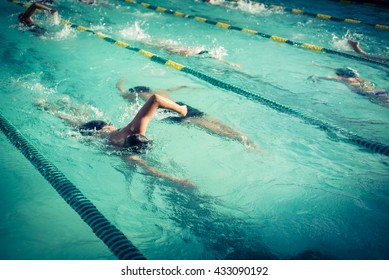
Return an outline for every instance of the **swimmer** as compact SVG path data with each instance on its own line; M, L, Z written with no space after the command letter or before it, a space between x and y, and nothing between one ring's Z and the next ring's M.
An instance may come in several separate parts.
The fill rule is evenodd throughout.
M317 66L324 67L329 69L334 70L337 76L327 76L321 77L313 75L308 78L313 79L330 80L342 82L344 84L351 90L356 93L360 95L369 97L370 101L377 103L386 107L389 107L389 94L387 90L381 89L376 88L373 82L367 80L361 77L357 71L349 67L345 68L335 68L327 66L322 66L316 63L313 63Z
M32 18L33 14L35 13L37 9L40 9L48 11L52 14L57 13L57 11L46 6L38 3L34 3L23 13L19 14L18 18L19 22L28 27L30 31L32 31L37 35L42 35L45 31L46 33L45 29L38 26L34 25L34 21Z
M164 120L176 123L188 123L193 124L204 129L210 133L213 134L235 140L243 144L247 149L259 151L258 145L244 134L234 128L223 123L219 120L210 116L199 110L181 102L175 102L178 104L187 108L187 114L182 116L173 117L169 117ZM169 92L175 91L186 87L185 85L163 90L152 90L148 87L142 86L133 87L126 91L122 85L124 80L122 78L116 85L123 98L131 102L135 102L138 95L144 102L152 96L156 94L160 95L167 99L170 99Z
M224 63L230 66L237 68L241 68L241 65L225 60L222 58L213 54L212 52L207 50L202 47L187 47L173 44L168 40L157 39L147 38L148 39L140 40L139 42L149 47L155 48L162 49L169 53L173 54L177 54L186 57L190 57L194 56L204 58L211 58Z
M178 178L165 173L150 165L138 155L146 152L151 146L153 142L146 137L146 132L148 125L158 108L162 108L171 110L185 117L187 114L187 107L184 105L180 105L160 95L154 94L150 97L138 112L132 121L126 126L122 128L117 128L111 124L102 120L94 120L86 122L83 121L88 114L86 113L70 115L60 112L55 104L48 104L46 100L40 99L36 101L35 105L42 107L46 111L65 121L70 125L78 129L81 135L86 136L91 136L108 140L109 144L118 149L125 149L133 153L125 158L132 163L138 165L151 175L157 177L165 179L181 185L185 187L193 188L196 186L188 179ZM72 112L77 112L78 108L67 108Z
M388 61L389 61L389 59L388 57L384 57L371 54L368 53L363 50L359 47L359 43L358 41L348 40L348 44L352 47L354 51L367 57L379 60Z

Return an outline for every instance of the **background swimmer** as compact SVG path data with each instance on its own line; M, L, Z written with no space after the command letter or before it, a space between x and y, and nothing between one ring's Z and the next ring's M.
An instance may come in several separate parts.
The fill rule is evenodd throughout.
M130 40L139 42L144 45L152 48L161 49L171 54L177 54L185 57L194 56L202 58L210 58L224 63L232 67L241 68L241 65L223 59L223 56L226 55L226 51L221 47L216 50L207 49L203 46L192 47L188 47L181 45L174 41L165 39L153 38L148 34L141 29L138 22L135 22L133 25L125 29L120 32L123 37Z
M213 117L210 116L199 110L181 102L176 103L187 107L187 115L180 117L169 117L165 120L178 123L182 123L184 122L193 124L204 129L212 134L228 138L240 142L248 149L259 151L258 145L253 141L248 138L245 134ZM125 90L122 84L124 80L122 78L116 85L120 92L123 98L131 102L135 102L138 95L143 100L148 100L152 95L157 94L170 99L169 92L175 91L187 87L185 86L180 86L168 89L160 90L152 90L148 87L140 86Z
M389 108L389 95L387 90L381 89L376 88L374 83L365 79L361 77L357 71L349 67L343 68L335 68L327 66L323 66L316 63L314 65L334 70L337 76L317 76L313 75L308 78L313 79L330 80L342 82L344 84L351 90L356 93L363 96L367 96L373 102L384 106Z
M23 24L24 26L28 27L28 30L34 32L34 34L38 36L43 35L46 31L45 29L34 24L34 21L32 17L35 12L39 9L48 11L52 14L58 13L57 12L57 11L58 10L52 9L42 4L38 3L33 3L25 12L18 15L18 18L19 22Z

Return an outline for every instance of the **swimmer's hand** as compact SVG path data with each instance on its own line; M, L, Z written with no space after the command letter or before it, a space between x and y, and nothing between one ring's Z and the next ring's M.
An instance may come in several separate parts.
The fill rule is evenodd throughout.
M41 98L37 98L34 103L35 105L35 106L43 108L46 111L50 111L53 106L49 104L50 103L46 100L48 99Z
M189 86L183 85L182 86L178 86L166 89L164 90L166 91L170 91L168 92L179 90L185 88L189 88Z
M241 141L247 150L249 150L253 152L256 152L263 155L267 155L267 152L261 149L260 148L257 143L252 140L249 139L245 136L241 136Z
M54 9L51 9L50 12L52 14L59 12L58 11Z
M187 106L185 105L180 106L181 110L180 109L180 114L184 117L187 115L188 111Z
M42 107L43 107L47 104L47 100L43 98L37 98L35 101L35 106Z
M316 66L321 67L321 65L315 61L312 61L312 64Z
M241 68L243 67L239 64L234 63L230 62L226 62L227 64L233 67L237 68Z
M315 82L319 81L319 77L315 75L312 75L308 77L307 80Z

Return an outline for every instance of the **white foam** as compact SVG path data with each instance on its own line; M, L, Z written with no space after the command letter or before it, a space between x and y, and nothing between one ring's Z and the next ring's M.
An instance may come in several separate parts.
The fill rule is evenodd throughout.
M239 0L237 3L236 9L238 9L242 11L254 14L258 14L266 12L268 12L264 4L260 3L250 2L252 1Z
M348 29L346 33L341 37L336 36L338 35L332 34L331 45L335 48L342 51L354 51L348 43L348 40L353 40L358 41L362 39L363 35L356 33L351 33Z
M150 40L151 36L144 31L141 27L142 23L141 23L137 21L134 24L128 27L121 30L120 33L125 39L128 39L134 41L139 41Z

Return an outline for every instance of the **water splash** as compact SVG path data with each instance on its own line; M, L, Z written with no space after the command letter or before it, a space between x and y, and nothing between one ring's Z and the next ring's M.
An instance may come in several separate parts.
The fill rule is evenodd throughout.
M40 76L43 75L43 72L39 72L37 73L32 73L18 77L19 78L12 78L10 82L16 86L16 85L29 90L40 95L50 95L56 92L57 92L56 86L54 87L50 87L50 88L43 85L40 81L41 80Z
M45 39L51 39L56 41L60 41L65 40L71 38L75 38L76 36L76 32L74 29L67 25L65 25L62 29L56 32L48 33L47 35L43 35L42 38Z
M360 41L363 37L363 35L361 34L355 33L351 33L348 29L346 33L341 37L339 37L335 34L334 33L332 34L331 45L335 48L342 51L354 51L348 43L348 40Z
M211 57L217 58L218 59L222 59L223 57L228 55L227 50L222 46L214 46L214 48L212 48L209 52Z
M265 6L265 5L261 3L253 2L245 0L241 0L237 2L237 6L235 8L242 11L253 14L262 14L267 13L267 14L271 13Z
M146 41L151 39L151 36L144 31L141 27L142 23L138 21L137 20L134 24L128 27L123 29L119 32L121 36L122 36L126 39L128 39L134 41Z

